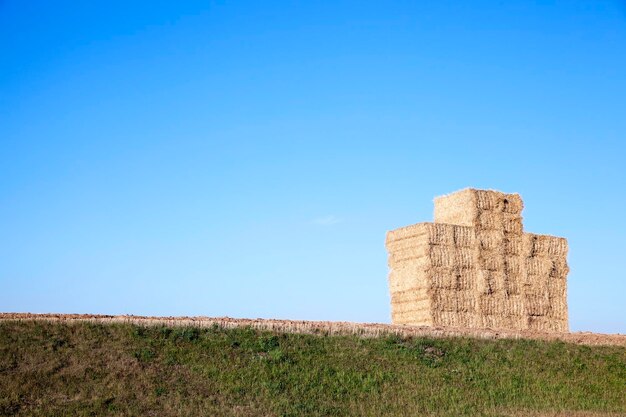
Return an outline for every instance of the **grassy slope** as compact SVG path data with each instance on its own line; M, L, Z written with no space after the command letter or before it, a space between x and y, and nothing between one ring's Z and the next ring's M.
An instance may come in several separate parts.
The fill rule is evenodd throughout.
M622 347L590 347L554 342L460 339L405 339L394 337L363 339L353 336L316 336L259 332L248 329L237 330L149 327L81 323L69 324L42 322L0 322L0 415L273 415L372 415L512 415L547 414L552 411L592 410L598 413L575 415L626 415L626 349Z

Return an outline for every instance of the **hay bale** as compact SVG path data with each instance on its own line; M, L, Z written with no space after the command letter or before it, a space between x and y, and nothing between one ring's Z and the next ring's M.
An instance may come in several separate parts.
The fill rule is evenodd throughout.
M477 294L489 294L500 293L504 292L505 288L505 274L501 271L484 270L480 270L478 275L479 279L477 283Z
M547 257L537 256L526 258L525 263L526 270L527 274L535 276L544 277L548 277L553 269L554 263L552 259Z
M452 226L453 232L454 245L457 247L461 247L474 248L476 245L476 235L474 229L470 227L454 225Z
M481 230L476 232L476 236L480 250L493 251L501 251L503 248L505 236L503 230Z
M484 269L490 271L499 271L504 272L505 262L504 264L505 259L503 253L498 250L494 251L490 250L481 250L479 254L480 266Z
M521 213L523 208L523 204L519 194L507 194L490 190L484 190L466 189L448 195L435 198L434 203L435 207L434 214L435 223L444 223L483 228L499 228L503 217L495 213L505 213L509 215L521 217ZM481 226L481 224L494 225L487 227ZM481 223L480 215L485 216Z
M435 223L420 223L388 232L386 238L390 269L389 278L392 319L394 323L459 327L484 327L498 329L530 329L546 331L567 331L566 277L569 271L567 263L567 243L565 239L542 235L523 233L522 217L523 203L519 195L486 190L467 189L435 199Z
M567 257L568 247L566 239L552 236L527 233L523 237L524 252L526 256L531 257L538 255L541 256L550 256Z
M517 235L505 234L503 241L503 250L505 255L509 255L518 256L524 254L523 235Z
M393 244L412 238L417 242L417 241L435 245L454 245L454 226L442 224L430 223L418 223L416 224L404 227L388 232L386 236L386 243L387 249L392 250L394 249Z

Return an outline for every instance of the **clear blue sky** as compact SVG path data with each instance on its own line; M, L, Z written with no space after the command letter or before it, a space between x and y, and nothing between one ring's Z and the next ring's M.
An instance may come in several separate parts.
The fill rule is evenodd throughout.
M571 329L626 333L626 143L626 4L622 1L590 1L180 2L0 1L0 311L225 316L389 322L385 231L432 218L432 197L469 186L521 193L525 201L525 230L568 237L570 245L569 301Z

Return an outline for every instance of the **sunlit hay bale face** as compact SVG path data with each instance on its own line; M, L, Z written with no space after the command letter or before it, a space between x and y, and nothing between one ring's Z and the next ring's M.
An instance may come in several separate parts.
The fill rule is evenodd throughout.
M510 194L489 190L465 189L452 194L435 198L434 223L420 223L387 232L386 246L389 253L391 307L392 323L427 326L490 328L560 332L568 332L567 297L566 278L569 271L567 264L567 242L564 238L524 233L522 218L523 202L519 194Z

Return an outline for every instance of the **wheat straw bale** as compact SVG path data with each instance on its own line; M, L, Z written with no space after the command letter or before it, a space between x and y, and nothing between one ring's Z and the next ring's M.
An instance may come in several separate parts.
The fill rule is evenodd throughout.
M524 207L521 198L518 194L506 194L495 191L487 190L483 190L465 189L448 195L435 198L434 204L435 206L434 217L436 223L443 223L456 224L466 226L476 226L479 222L478 216L483 212L495 212L519 215Z
M502 231L509 235L521 236L523 229L522 219L521 216L508 213L504 213L496 211L484 210L479 213L477 222L475 224L476 230L495 230Z
M566 320L560 320L547 317L535 316L528 316L528 329L537 331L554 332L568 332L568 325Z
M524 295L514 294L508 294L504 299L504 310L507 314L515 316L522 316L526 315L526 311L525 306L526 304Z
M467 189L435 199L435 223L421 223L388 232L386 242L391 270L389 276L393 322L397 323L463 327L487 327L497 329L527 329L557 331L567 330L567 298L566 279L569 268L567 264L567 243L565 239L550 236L523 233L522 213L523 203L519 195L480 190Z
M523 236L509 234L505 234L503 241L503 249L505 254L510 255L516 255L516 256L524 254L523 247L524 249L523 240Z
M414 239L416 242L439 245L455 245L454 234L454 228L452 225L432 223L419 223L413 225L400 228L387 233L386 244L388 249L393 249L393 245L407 239Z
M522 217L513 215L507 213L503 213L502 220L502 227L505 233L510 235L514 235L521 236L523 232L523 226Z
M461 328L476 327L480 327L480 318L474 313L439 311L435 311L433 314L433 323L435 326L450 327Z
M420 306L424 306L429 307L429 295L426 288L420 288L416 289L412 289L403 291L396 291L391 293L391 301L394 305L410 301L417 307Z
M471 292L451 290L439 289L431 292L432 301L431 305L434 311L461 312L477 312L477 305L475 297Z
M425 289L428 284L428 280L429 272L418 270L413 271L409 270L391 270L389 274L388 283L391 292L398 292L417 289Z
M432 316L429 311L425 313L419 312L404 312L402 313L392 313L392 322L396 324L409 324L419 326L429 326L433 325L433 321Z
M552 302L551 307L547 316L555 319L566 320L568 319L567 304L563 302L554 302L550 301Z
M454 246L432 245L423 245L395 251L389 254L389 264L392 268L397 265L410 261L422 259L423 262L438 267L454 267L458 262L466 267L472 266L473 251L467 248L455 248Z
M528 320L526 315L510 315L509 319L511 323L511 329L523 330L527 329L528 325Z
M551 300L565 300L567 293L567 287L566 280L557 279L552 279L548 281L547 290L548 288L548 294Z
M548 274L532 274L526 273L524 276L523 289L524 293L532 294L539 293L547 293L548 282L550 278Z
M508 194L492 190L474 190L476 194L476 199L478 208L488 210L500 211L513 214L521 214L523 207L523 202L520 195L515 193L513 194Z
M435 223L443 223L454 224L464 226L474 226L475 219L477 215L477 206L475 193L470 189L465 189L446 196L436 197L434 201L434 219Z
M453 225L453 233L454 243L456 247L464 247L473 248L476 244L476 235L474 229L475 228L464 226Z
M421 312L430 312L433 310L430 306L430 300L425 300L415 304L407 301L398 303L392 303L392 313L407 313L412 312L416 313Z
M503 218L502 213L490 210L482 210L478 212L477 220L475 222L474 226L478 231L487 230L503 230Z
M550 300L547 294L526 294L525 299L526 311L529 316L543 316L547 315L550 309Z
M523 269L524 261L520 256L508 255L505 254L503 257L503 267L505 273L509 276L521 277L523 273Z
M481 294L478 299L478 310L483 314L487 315L502 314L504 311L504 296L498 292L493 294Z
M479 246L480 250L496 251L500 251L503 249L504 239L504 230L481 230L476 232L476 236Z
M476 288L478 279L477 277L478 273L475 269L464 269L441 267L429 267L428 269L414 268L408 266L403 268L392 269L389 274L389 287L391 292L398 292L410 290L433 288L453 289L464 290L472 288Z
M568 250L567 240L563 238L546 235L540 235L528 233L523 236L524 253L528 256L542 255L545 256L555 256L566 257Z
M472 268L468 268L464 269L461 269L457 272L456 277L457 281L456 288L460 290L470 290L470 289L475 291L478 287L478 274L476 269Z
M550 258L538 256L533 257L528 257L525 261L526 272L530 275L534 275L548 277L553 269L554 263Z
M475 249L460 247L462 248L456 248L454 252L454 261L456 266L463 269L470 269L474 268L477 264L478 258L478 253Z
M554 279L566 280L567 275L569 272L569 267L565 258L561 256L556 256L552 258L553 264L553 268L550 273L550 277Z
M430 283L429 288L453 289L457 289L459 286L459 280L460 270L457 268L441 268L433 267L429 272Z
M496 316L492 314L483 314L481 317L481 327L491 329L496 329L501 328L501 318L500 316Z
M522 288L521 280L515 277L510 274L505 274L504 289L506 294L509 296L517 295L521 293L521 286Z
M476 288L478 294L492 294L498 292L504 292L505 274L501 271L493 271L482 269L477 271L477 276L478 278Z
M496 250L480 250L480 263L482 268L489 271L499 271L504 272L504 255L502 251Z

